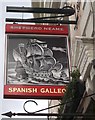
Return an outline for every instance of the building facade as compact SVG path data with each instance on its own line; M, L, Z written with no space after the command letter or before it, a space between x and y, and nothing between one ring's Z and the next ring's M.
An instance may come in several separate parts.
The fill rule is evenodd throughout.
M70 20L77 19L77 24L75 25L70 25L70 34L69 34L71 45L70 51L71 59L71 71L73 71L76 67L79 69L81 76L80 80L85 82L85 90L81 99L77 107L76 112L84 114L85 113L90 114L88 113L92 113L95 114L95 76L95 1L92 1L80 0L76 2L69 1L69 5L73 6L75 8L76 12L77 13L73 16L72 16L69 18ZM35 7L54 7L61 8L63 5L64 7L64 2L61 1L57 2L49 1L51 2L38 2L36 3L32 2L32 5ZM78 120L85 120L89 119L94 120L95 118L88 118L80 117L76 116L78 117L74 117L71 119ZM59 101L49 100L49 107L53 105L59 104ZM53 108L48 110L51 113L58 112L58 108ZM34 17L36 17L39 15L35 14L34 13ZM42 15L41 15L39 16L44 16ZM64 115L64 112L63 113Z
M83 95L83 99L81 99L79 106L78 104L77 112L85 113L89 114L90 113L94 113L95 115L95 106L94 108L95 100L95 96L93 95L95 92L95 86L94 88L95 80L95 65L94 67L95 61L94 63L95 59L95 1L83 2L83 1L79 3L77 2L79 9L79 11L77 11L78 17L78 21L76 26L75 27L77 28L75 28L71 26L70 28L71 33L70 31L71 39L71 48L72 58L71 56L72 62L72 66L78 66L76 67L80 70L81 76L81 80L85 82L85 87L86 87L85 91ZM88 96L91 95L90 97L85 97ZM80 118L83 119L83 120L86 118ZM79 118L75 118L78 119L80 119Z

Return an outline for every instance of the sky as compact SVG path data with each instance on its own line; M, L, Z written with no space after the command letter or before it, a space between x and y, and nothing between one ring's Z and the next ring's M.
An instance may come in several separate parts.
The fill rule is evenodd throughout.
M25 14L19 13L20 14L14 13L16 14L12 13L6 13L6 6L18 6L23 7L21 6L27 7L31 6L31 4L30 0L0 0L0 25L1 23L0 28L0 42L1 40L0 45L0 63L3 63L1 64L0 65L0 81L1 79L0 85L0 120L1 120L3 116L1 114L4 113L11 111L12 111L16 113L21 112L25 112L23 108L23 105L27 99L3 99L3 92L4 76L4 49L5 45L4 47L5 43L5 18L8 17L14 17L23 18L21 17L26 18L31 18L32 16L32 14L27 14L23 13ZM37 106L33 103L30 104L29 102L26 107L27 111L32 112L36 111L37 110L44 109L42 108L47 108L48 106L48 101L46 100L37 100L39 99L35 100L38 104L38 106ZM44 111L42 112L47 112L48 110ZM18 118L16 115L14 118ZM12 119L7 119L10 120ZM5 118L7 118L6 116Z
M3 118L0 120L48 120L45 118ZM53 118L52 120L54 120Z
M27 1L23 0L18 1L20 0L13 0L13 3L11 0L8 2L3 2L3 6L10 6L23 7L31 7L31 0L25 0ZM32 18L32 16L33 18L32 13L18 13L14 12L16 13L10 12L12 13L8 12L5 12L6 19L7 18L13 18L11 17L16 18L24 18L22 19L27 18ZM7 1L9 0L5 0L3 1ZM6 10L6 7L5 8Z

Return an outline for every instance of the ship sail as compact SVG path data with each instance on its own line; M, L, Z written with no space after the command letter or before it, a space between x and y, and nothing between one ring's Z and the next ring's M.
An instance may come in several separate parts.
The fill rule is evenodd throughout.
M20 61L21 63L22 60L20 55L14 48L13 50L13 57L15 61Z

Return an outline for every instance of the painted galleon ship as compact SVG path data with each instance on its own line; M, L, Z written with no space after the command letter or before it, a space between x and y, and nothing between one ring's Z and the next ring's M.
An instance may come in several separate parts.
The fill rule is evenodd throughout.
M68 78L66 72L65 74L64 69L62 63L61 63L55 59L54 54L53 56L53 51L50 49L46 43L47 42L40 41L36 39L32 39L26 43L19 43L18 45L18 49L13 49L13 57L15 61L16 65L15 66L15 74L14 79L18 81L19 83L32 84L64 84L65 80L66 81L68 82ZM10 75L8 77L13 79L13 77L14 76Z

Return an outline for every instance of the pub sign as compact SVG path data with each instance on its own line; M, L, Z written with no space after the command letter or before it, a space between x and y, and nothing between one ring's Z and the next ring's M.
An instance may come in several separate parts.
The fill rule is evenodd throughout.
M68 31L68 26L50 25L39 25L19 24L6 24L6 34L5 55L5 69L4 94L4 98L33 98L41 98L57 99L62 97L66 91L66 84L69 80L69 52Z

